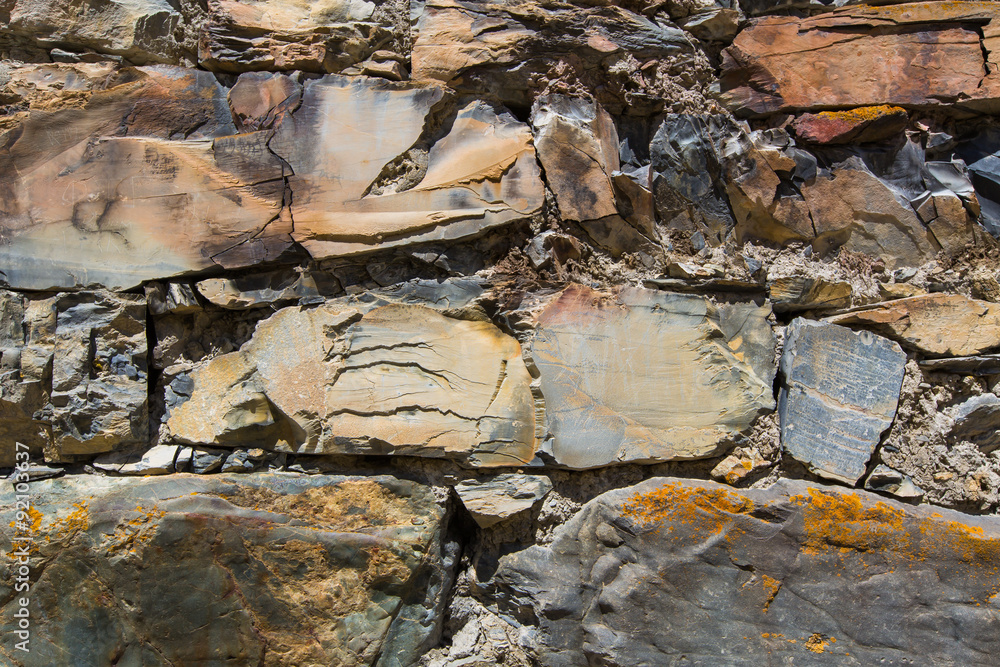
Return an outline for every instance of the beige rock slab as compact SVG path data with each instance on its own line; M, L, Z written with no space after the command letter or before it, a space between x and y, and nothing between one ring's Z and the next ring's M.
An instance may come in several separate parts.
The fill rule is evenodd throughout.
M396 454L452 458L473 466L522 465L534 457L534 408L528 372L521 358L520 345L490 323L455 320L424 306L389 304L364 312L330 301L319 308L286 307L258 325L253 337L241 350L209 361L191 373L194 387L189 400L172 411L166 424L175 441L190 444L262 447L299 453Z
M828 321L857 328L869 329L894 340L906 347L934 356L970 356L1000 348L1000 305L955 294L928 294L895 300L861 310L828 318Z
M489 228L532 215L541 209L544 193L528 127L482 102L472 102L460 109L449 132L428 149L426 173L414 187L400 191L387 187L380 196L369 193L386 165L414 145L424 128L426 116L443 95L441 89L367 79L329 76L306 84L301 108L281 126L270 146L292 166L294 237L316 258L340 256L411 243L471 237Z
M771 307L740 304L718 307L705 297L666 293L641 289L624 289L616 298L578 285L570 286L540 314L530 354L538 369L551 440L544 451L558 464L573 468L589 468L624 462L647 462L708 457L719 451L725 441L751 425L758 415L775 408L771 386L774 370L773 336L766 319Z
M228 254L226 264L253 263L275 256L291 242L286 233L273 244L262 232L282 209L282 163L266 149L267 133L222 138L214 141L182 142L140 138L110 138L81 141L31 171L20 174L11 185L16 199L7 202L2 226L7 240L0 248L0 264L11 283L23 288L40 289L100 284L119 289L135 286L142 281L212 267L214 255ZM252 239L261 246L255 253L253 248L233 249ZM231 257L245 251L251 254L236 261Z

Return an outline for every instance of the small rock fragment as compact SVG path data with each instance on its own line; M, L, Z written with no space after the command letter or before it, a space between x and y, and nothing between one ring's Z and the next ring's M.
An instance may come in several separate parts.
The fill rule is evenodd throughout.
M734 486L751 474L758 472L771 465L771 462L766 460L755 449L751 451L731 454L723 459L710 473L713 478L719 481L723 481Z
M924 495L924 491L912 481L910 477L881 463L873 470L864 483L864 489L884 493L903 499L919 499Z
M542 476L515 474L502 474L486 481L474 480L465 480L454 487L463 504L481 528L488 528L520 512L530 509L551 490L552 484L549 478Z

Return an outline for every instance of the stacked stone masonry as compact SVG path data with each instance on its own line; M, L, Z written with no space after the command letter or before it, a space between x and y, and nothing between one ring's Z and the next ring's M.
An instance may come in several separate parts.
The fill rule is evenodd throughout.
M23 667L78 665L501 667L600 665L996 665L1000 638L1000 3L825 0L317 0L10 0L0 4L0 472L9 480L0 494L0 663ZM30 653L17 646L20 608L30 611Z

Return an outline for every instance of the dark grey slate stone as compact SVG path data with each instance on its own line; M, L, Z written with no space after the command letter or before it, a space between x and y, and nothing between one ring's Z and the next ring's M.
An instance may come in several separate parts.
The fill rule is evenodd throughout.
M783 377L778 409L781 427L781 440L784 451L819 475L854 485L864 474L867 463L884 432L892 422L896 411L906 357L899 345L867 331L855 332L845 327L798 318L788 326L780 368Z

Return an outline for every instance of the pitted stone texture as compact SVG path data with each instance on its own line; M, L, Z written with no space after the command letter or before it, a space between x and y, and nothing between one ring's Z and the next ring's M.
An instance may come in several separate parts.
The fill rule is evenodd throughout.
M971 356L1000 348L1000 305L955 294L928 294L881 303L865 309L828 318L831 322L859 328L870 329L895 340L905 347L933 356Z
M475 236L492 227L531 217L540 210L545 195L528 127L486 103L474 100L459 109L448 132L428 148L425 168L418 182L398 190L390 186L377 195L370 192L389 164L412 149L424 130L426 117L444 94L439 88L387 82L373 79L330 76L306 82L301 108L284 121L269 146L290 165L295 175L288 179L293 193L294 236L316 259L353 254L411 243L451 240Z
M437 642L448 578L441 534L443 512L427 486L387 477L358 478L254 474L210 477L183 475L137 479L76 476L31 484L35 543L32 555L30 655L4 647L5 664L27 667L64 664L69 649L78 663L87 665L134 664L162 666L188 664L301 666L310 664L400 667L415 664L421 654ZM12 634L16 601L6 596L2 631ZM3 526L14 521L14 497L9 485L4 494ZM4 554L12 554L11 530L1 537ZM13 581L13 563L7 556L3 568Z
M781 361L782 385L779 401L782 446L786 452L818 475L850 484L856 483L866 472L866 465L885 430L890 426L895 415L907 357L896 343L866 331L856 333L844 327L797 318L788 327Z
M328 454L400 454L451 458L472 466L523 465L534 458L534 410L530 381L518 343L488 322L453 319L430 307L392 303L349 304L333 301L314 308L288 307L259 323L251 340L238 351L213 359L191 371L190 398L172 409L166 423L173 440L192 445L256 446L279 451Z
M980 31L994 31L1000 11L993 2L924 2L894 6L872 7L849 7L807 18L783 17L761 17L740 33L723 54L722 89L733 111L743 115L765 115L776 111L870 106L886 104L924 106L958 104L979 110L996 109L999 79L989 51L984 46Z
M750 427L756 417L775 408L772 394L774 339L767 318L771 307L751 304L714 304L707 298L633 288L624 290L616 297L572 284L539 315L530 353L538 370L551 440L542 449L558 465L580 469L626 462L647 462L708 457L716 453L738 433Z
M861 491L837 490L784 480L765 490L740 491L710 482L660 478L598 496L559 530L551 546L536 546L502 558L496 575L484 590L510 618L516 618L539 664L557 667L599 664L611 667L676 664L754 667L764 664L826 665L919 664L993 665L1000 643L996 631L1000 618L995 595L997 554L1000 549L1000 524L995 517L975 517L947 510L909 506Z

